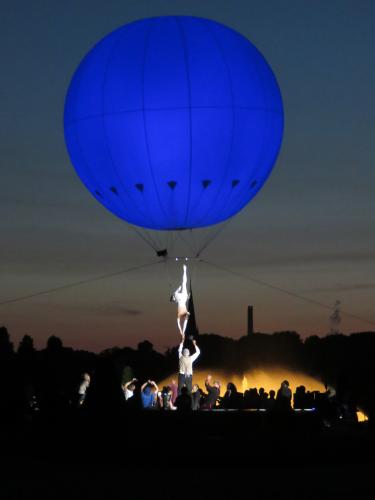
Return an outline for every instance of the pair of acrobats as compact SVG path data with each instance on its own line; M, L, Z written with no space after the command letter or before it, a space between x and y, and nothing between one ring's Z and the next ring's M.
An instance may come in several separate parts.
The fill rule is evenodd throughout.
M188 302L190 295L187 288L187 266L183 264L183 272L182 283L172 295L170 301L177 303L177 325L183 341L185 337L185 333L190 313L187 308Z

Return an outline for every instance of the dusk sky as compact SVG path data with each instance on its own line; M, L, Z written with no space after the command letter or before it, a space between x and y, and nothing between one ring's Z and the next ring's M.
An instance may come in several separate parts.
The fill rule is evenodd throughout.
M267 0L178 0L2 1L1 24L1 187L0 302L158 260L151 251L122 221L103 208L88 192L75 173L65 147L63 125L64 100L69 82L80 60L97 41L119 26L146 17L164 15L191 15L214 19L242 33L261 51L275 73L283 96L285 127L282 149L272 174L254 200L238 214L202 256L210 262L332 307L340 299L342 310L364 319L358 319L342 314L341 332L375 330L375 196L375 126L375 3L371 0ZM159 350L179 343L175 319L175 306L169 303L171 281L177 287L181 264L158 265L96 282L0 306L0 325L6 325L16 346L23 334L31 334L40 349L52 333L62 338L64 345L97 351L113 346L135 345L146 337ZM194 268L193 287L198 326L202 333L215 333L236 338L246 334L246 306L254 305L255 331L296 330L303 336L328 333L330 311L199 262Z

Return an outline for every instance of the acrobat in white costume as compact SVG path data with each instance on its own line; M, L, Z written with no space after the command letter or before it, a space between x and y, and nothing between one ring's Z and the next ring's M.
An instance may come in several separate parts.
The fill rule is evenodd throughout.
M174 293L172 297L173 301L177 303L177 323L178 329L182 337L184 337L185 332L187 325L188 319L190 314L187 309L187 303L189 298L189 294L187 288L187 266L183 264L183 274L182 283L179 287Z

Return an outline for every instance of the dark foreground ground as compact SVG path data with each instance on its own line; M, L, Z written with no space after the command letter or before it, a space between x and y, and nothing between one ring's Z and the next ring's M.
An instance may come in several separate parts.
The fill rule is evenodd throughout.
M306 499L375 499L375 432L366 424L341 423L327 429L317 415L294 413L288 416L275 416L254 412L200 412L185 416L176 413L148 412L125 414L87 415L82 411L53 418L41 417L28 422L2 424L0 436L0 455L2 459L0 485L0 500L37 499L144 499L153 498L174 499Z

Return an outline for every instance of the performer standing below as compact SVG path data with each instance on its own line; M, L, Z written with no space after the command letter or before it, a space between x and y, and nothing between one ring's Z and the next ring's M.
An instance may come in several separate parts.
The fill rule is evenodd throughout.
M195 353L191 356L189 349L183 347L185 338L182 334L182 340L179 346L178 352L179 358L179 364L178 387L178 393L180 396L182 387L186 386L189 395L191 394L192 388L193 362L197 359L200 354L200 350L195 340L193 342L195 349Z
M177 302L178 307L177 312L177 324L180 334L184 336L187 325L189 314L190 314L187 309L187 303L189 298L189 294L187 288L187 266L183 264L183 274L182 283L172 296L170 301Z

